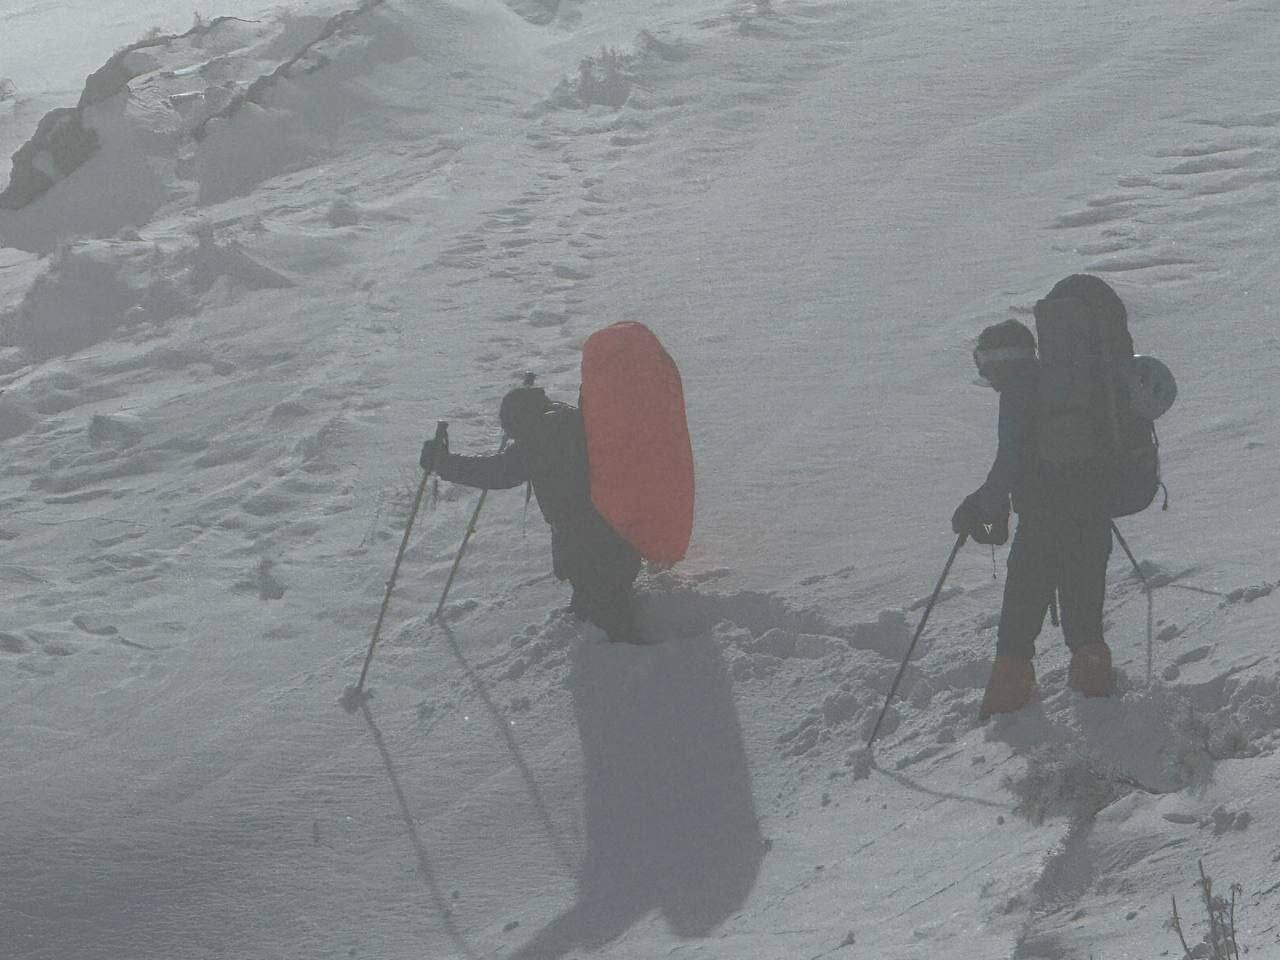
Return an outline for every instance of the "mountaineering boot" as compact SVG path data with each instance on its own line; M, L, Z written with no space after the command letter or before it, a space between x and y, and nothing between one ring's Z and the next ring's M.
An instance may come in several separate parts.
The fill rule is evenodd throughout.
M985 720L995 714L1012 713L1023 708L1035 699L1037 694L1035 671L1031 660L1007 656L996 656L979 713L979 720Z
M1114 692L1111 651L1104 641L1099 640L1085 644L1073 651L1068 671L1068 686L1088 697L1110 697Z

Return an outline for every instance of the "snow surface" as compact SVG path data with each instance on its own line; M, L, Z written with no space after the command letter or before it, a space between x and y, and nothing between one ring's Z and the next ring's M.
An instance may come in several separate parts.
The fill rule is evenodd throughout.
M1273 0L1026 3L374 0L343 16L341 3L201 4L203 18L239 16L135 52L126 89L81 110L100 150L23 210L0 210L0 775L0 954L24 960L243 958L1089 958L1182 956L1167 922L1174 894L1193 944L1202 935L1197 859L1223 892L1238 882L1237 927L1250 957L1280 957L1280 669L1277 665L1276 483L1280 181L1280 3ZM1047 627L1037 659L1043 702L982 727L975 716L994 645L1004 551L963 550L871 755L861 749L951 545L950 510L982 478L994 445L995 396L972 387L968 347L986 322L1021 316L1059 277L1080 270L1104 275L1126 300L1138 349L1161 356L1179 376L1179 401L1159 425L1171 503L1121 524L1154 588L1148 597L1121 550L1111 564L1107 622L1124 696L1099 703L1066 692L1063 644ZM497 400L529 369L561 399L575 397L581 340L624 317L649 323L682 366L699 473L695 543L685 564L641 578L643 621L660 646L616 649L562 615L566 589L550 577L546 528L515 492L490 496L440 624L428 623L477 495L443 483L410 540L369 680L373 699L352 714L338 700L358 674L418 483L417 446L446 418L457 451L495 450ZM84 77L149 30L186 31L192 11L161 3L0 2L1 143L11 153L50 108L76 106Z

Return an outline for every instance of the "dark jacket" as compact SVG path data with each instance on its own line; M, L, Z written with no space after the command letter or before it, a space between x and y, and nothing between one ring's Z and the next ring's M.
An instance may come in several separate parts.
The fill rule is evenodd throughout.
M992 515L1002 512L1007 497L1012 497L1014 511L1020 513L1026 506L1034 506L1039 497L1034 483L1037 461L1035 426L1038 401L1038 369L1034 359L1017 363L999 389L998 447L996 455L985 482L980 489L984 507Z
M530 437L508 444L502 452L488 456L464 456L451 454L437 466L437 473L445 480L483 489L509 489L530 481L545 520L554 527L594 510L590 497L589 478L585 431L580 410L565 404L553 404L550 410L540 418L536 432Z
M629 588L639 569L640 557L633 547L610 527L596 510L591 500L586 438L581 412L573 406L556 403L540 418L534 431L495 455L474 457L450 454L436 469L444 480L485 489L507 489L530 481L544 519L551 525L553 563L556 576L573 582L576 588L596 592Z

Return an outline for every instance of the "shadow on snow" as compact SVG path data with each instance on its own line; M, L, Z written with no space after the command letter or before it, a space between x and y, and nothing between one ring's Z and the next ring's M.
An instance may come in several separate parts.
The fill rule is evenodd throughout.
M765 849L753 803L748 764L733 699L731 681L714 640L704 635L640 649L588 643L574 649L569 683L582 744L585 799L585 853L579 869L577 902L512 955L512 960L556 960L576 948L614 939L651 911L659 911L677 936L704 937L742 906L754 884Z

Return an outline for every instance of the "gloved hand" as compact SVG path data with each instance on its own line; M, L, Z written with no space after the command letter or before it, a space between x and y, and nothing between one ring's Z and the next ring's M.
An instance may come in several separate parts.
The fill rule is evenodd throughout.
M437 439L427 440L422 447L419 462L420 467L424 470L430 472L437 468L449 455L448 441L447 436Z
M1002 545L1008 540L1010 507L1008 495L994 496L983 487L965 498L954 513L952 519L953 532L957 534L968 534L975 542L991 545Z

